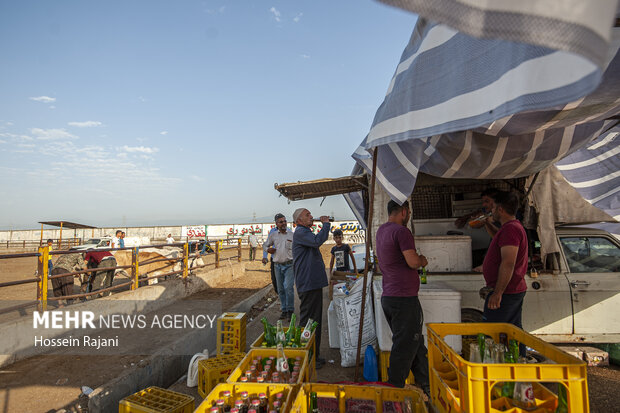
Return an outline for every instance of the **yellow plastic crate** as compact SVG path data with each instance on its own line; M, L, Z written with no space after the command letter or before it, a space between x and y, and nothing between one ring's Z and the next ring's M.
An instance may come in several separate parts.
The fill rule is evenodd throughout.
M219 383L225 383L228 377L245 356L245 353L235 353L231 354L223 355L208 359L203 359L198 361L198 392L202 398L205 398L214 387Z
M309 381L316 381L316 357L315 336L315 332L313 331L310 339L305 346L299 348L285 347L285 349L298 349L307 350L309 353L309 357L310 359L308 364L309 374ZM263 332L251 345L251 349L264 349L263 344L265 340ZM284 332L288 331L288 327L284 327Z
M381 351L380 354L379 366L381 375L380 376L380 380L384 382L388 381L388 377L389 360L391 352L389 351ZM415 382L414 377L412 372L410 371L408 376L404 383L409 384L414 384Z
M375 409L377 413L390 413L399 411L388 405L384 406L384 402L401 402L409 400L411 404L411 409L412 413L428 413L424 403L421 391L413 389L400 389L391 387L375 386L344 385L330 384L312 384L305 384L301 386L290 410L291 413L310 413L310 392L316 392L319 399L326 398L333 399L333 410L337 409L341 413L348 411L354 410L350 404L359 401L368 401L369 405L369 411ZM319 400L319 408L321 408L321 401Z
M271 407L278 393L283 392L285 402L279 411L287 413L296 395L298 387L284 384L269 384L247 383L243 384L239 383L225 383L219 384L212 390L201 404L200 404L194 413L209 413L209 410L217 399L220 399L223 391L227 390L231 392L232 404L236 400L240 398L240 393L244 391L248 392L250 400L257 399L260 393L265 393L269 401Z
M246 370L248 370L252 360L257 357L263 358L272 356L277 357L277 349L262 349L251 349L231 374L227 380L228 383L237 383L243 375ZM285 349L284 351L286 358L292 358L301 357L302 359L300 371L298 380L296 384L299 384L310 381L308 365L308 351L300 349Z
M193 397L183 394L153 386L126 397L119 402L119 413L192 413L194 410L194 401Z
M217 320L217 340L216 349L218 355L241 352L245 351L246 345L246 313L225 312Z
M429 371L432 401L438 412L500 412L504 406L495 407L499 402L491 400L491 390L495 384L508 381L533 383L538 410L543 411L543 406L557 406L557 396L535 383L559 383L567 389L568 413L589 412L587 384L587 366L585 362L574 357L510 324L502 323L427 323ZM443 339L446 335L476 335L481 332L499 342L499 333L506 333L509 339L514 339L535 350L556 364L546 363L521 364L505 363L495 364L471 363L456 353ZM508 410L512 413L520 413L525 411L516 407Z

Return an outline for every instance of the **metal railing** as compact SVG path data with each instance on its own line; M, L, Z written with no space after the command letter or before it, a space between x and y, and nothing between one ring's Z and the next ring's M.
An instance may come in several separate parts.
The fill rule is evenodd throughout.
M29 248L35 249L45 244L47 240L8 240L4 241L0 241L0 248L12 249L20 248L24 249ZM82 244L82 238L63 238L62 240L58 239L53 239L53 249L64 249L73 247Z
M185 280L190 276L192 271L211 266L219 269L222 258L222 252L226 250L237 250L237 254L227 258L236 258L238 262L242 262L242 239L230 239L216 240L214 249L205 248L200 251L197 247L198 241L189 242L114 249L94 249L83 251L64 251L54 250L50 251L47 245L38 247L38 252L15 254L0 254L0 259L13 259L33 257L37 257L37 269L34 277L15 281L0 282L0 289L17 285L33 283L37 284L36 300L5 308L0 309L0 314L19 310L36 305L41 312L47 310L48 301L83 299L93 296L129 287L131 291L147 284L150 280L179 275ZM49 274L49 256L93 252L131 250L131 265L124 265L111 267L91 268L54 275ZM82 274L96 273L121 269L128 275L129 281L103 288L78 294L48 297L48 281L68 277L76 277ZM140 261L140 250L148 248L162 248L164 247L182 247L182 257L173 258L163 257ZM140 266L151 264L159 262L168 262L168 264L140 275ZM189 261L192 257L196 258L214 256L214 262L191 266ZM176 265L179 261L181 265L181 270L171 271L162 274L152 275L148 274ZM91 280L81 281L82 285L88 284ZM193 245L195 252L189 253Z

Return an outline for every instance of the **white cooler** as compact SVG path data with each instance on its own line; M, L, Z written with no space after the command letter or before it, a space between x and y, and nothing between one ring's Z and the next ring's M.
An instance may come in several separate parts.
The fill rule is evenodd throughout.
M429 284L422 284L418 295L424 315L424 323L461 322L461 293L450 288L443 284L439 281L433 282L429 280ZM375 320L378 343L381 351L391 351L392 345L392 333L388 324L381 306L382 284L382 276L375 276L373 279L373 287L375 310ZM462 345L461 336L452 335L445 338L446 343L456 352L460 354ZM423 328L424 341L428 348L426 324Z

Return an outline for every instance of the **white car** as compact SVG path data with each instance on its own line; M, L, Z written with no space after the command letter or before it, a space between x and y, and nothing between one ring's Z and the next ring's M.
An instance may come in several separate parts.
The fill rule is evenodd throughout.
M77 251L83 251L91 249L99 249L110 248L112 237L103 237L99 238L94 238L87 240L84 244L70 248L70 250Z

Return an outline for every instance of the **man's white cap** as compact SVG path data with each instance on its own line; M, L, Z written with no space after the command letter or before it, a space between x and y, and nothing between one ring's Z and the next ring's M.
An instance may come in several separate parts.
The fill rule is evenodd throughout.
M298 209L294 211L293 216L293 222L296 223L298 218L305 209L306 211L306 208L298 208Z

